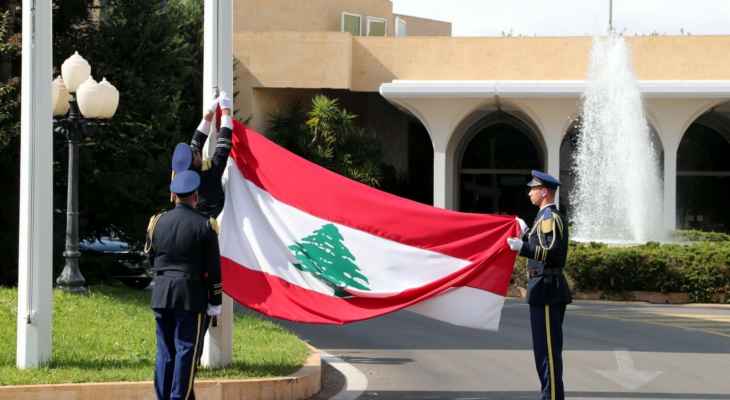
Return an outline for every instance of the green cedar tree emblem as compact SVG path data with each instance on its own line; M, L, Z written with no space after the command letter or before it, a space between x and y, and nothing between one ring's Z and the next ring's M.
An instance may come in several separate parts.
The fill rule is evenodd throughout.
M293 265L299 270L311 273L335 289L335 295L339 297L346 297L351 296L342 288L349 287L366 291L370 290L367 277L361 273L354 256L344 244L344 239L334 224L326 224L289 248L300 262Z

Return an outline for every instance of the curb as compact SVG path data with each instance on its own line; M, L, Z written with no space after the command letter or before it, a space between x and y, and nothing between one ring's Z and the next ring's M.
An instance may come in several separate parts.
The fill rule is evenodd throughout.
M312 351L302 367L291 375L284 377L249 379L196 380L195 385L196 398L208 400L225 400L234 399L257 400L303 400L313 396L321 390L321 359L319 350L309 346ZM0 400L55 400L59 399L70 400L92 400L109 399L130 400L145 399L156 400L152 380L142 382L118 382L71 384L0 386Z

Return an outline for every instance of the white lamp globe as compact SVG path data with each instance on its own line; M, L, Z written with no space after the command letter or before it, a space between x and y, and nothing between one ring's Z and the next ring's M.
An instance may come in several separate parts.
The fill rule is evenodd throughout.
M113 85L104 78L98 85L98 98L95 100L101 108L98 118L112 118L116 112L119 102L119 92Z
M76 93L79 109L85 118L99 118L102 110L99 94L99 84L94 80L92 76L88 76L90 77L78 87Z
M69 109L69 105L70 95L67 89L61 76L59 76L53 80L51 88L53 113L54 116L63 116L67 113Z
M61 73L67 89L70 93L75 93L79 85L86 81L89 77L91 72L91 68L88 62L76 52L73 55L64 61L61 67Z

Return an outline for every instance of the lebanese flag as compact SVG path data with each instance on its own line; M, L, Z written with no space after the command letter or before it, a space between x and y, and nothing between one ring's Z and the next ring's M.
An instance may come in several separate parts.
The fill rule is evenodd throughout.
M234 120L233 145L225 180L225 208L219 218L222 279L224 291L242 305L272 317L305 323L344 324L376 317L405 308L436 319L467 327L497 330L516 255L507 246L505 238L518 235L519 228L513 216L461 213L432 207L394 196L345 178L295 155Z

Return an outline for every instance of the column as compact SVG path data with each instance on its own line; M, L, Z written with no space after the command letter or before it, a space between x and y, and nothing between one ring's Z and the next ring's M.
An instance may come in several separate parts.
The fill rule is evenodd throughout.
M546 142L547 173L559 179L560 179L560 149L562 141L562 138L560 134L556 134L549 136L546 133ZM559 205L559 197L562 190L558 190L555 197L555 203Z
M678 143L666 143L664 157L664 202L663 219L665 229L672 230L676 230L676 202L677 188L676 184L677 180L677 157Z

